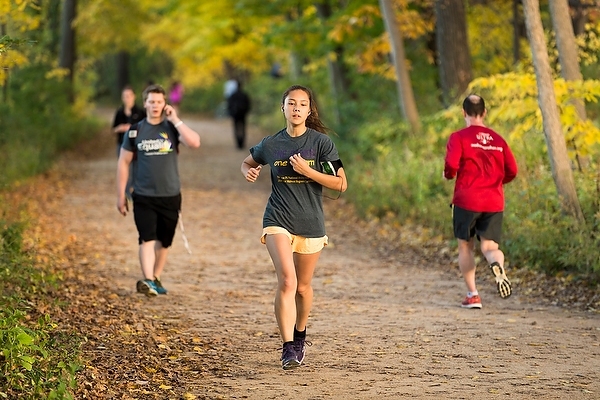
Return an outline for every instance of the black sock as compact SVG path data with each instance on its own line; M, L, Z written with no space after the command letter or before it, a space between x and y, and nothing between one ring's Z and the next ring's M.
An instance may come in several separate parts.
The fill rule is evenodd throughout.
M306 337L306 327L304 331L298 331L295 326L294 329L294 339L305 339Z

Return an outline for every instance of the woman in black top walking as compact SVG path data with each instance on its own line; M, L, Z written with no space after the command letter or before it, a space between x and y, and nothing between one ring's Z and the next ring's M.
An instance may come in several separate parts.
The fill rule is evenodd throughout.
M122 104L117 110L113 122L113 131L116 135L117 147L117 157L120 153L120 148L123 141L124 134L128 131L131 125L140 121L146 117L145 110L135 104L136 97L132 87L130 86L124 86L121 96Z

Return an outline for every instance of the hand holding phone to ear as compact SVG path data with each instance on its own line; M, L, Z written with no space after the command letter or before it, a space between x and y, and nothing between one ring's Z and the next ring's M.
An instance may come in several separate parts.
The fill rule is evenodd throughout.
M175 108L171 105L166 103L163 113L169 122L175 123L179 121L179 116L178 118Z

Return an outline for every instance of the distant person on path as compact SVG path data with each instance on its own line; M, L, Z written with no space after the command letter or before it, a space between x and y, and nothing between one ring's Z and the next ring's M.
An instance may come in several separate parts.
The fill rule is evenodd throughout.
M232 93L233 94L237 89L238 87L238 80L234 79L230 79L225 82L224 86L224 90L223 94L226 101Z
M238 149L244 149L246 136L246 117L251 108L251 101L247 93L243 90L240 81L237 84L237 90L227 98L227 109L230 116L232 117L234 130L234 135L236 143Z
M483 124L486 111L484 99L477 95L472 94L463 101L463 114L467 127L454 133L449 137L445 159L444 176L448 180L456 178L454 193L452 201L454 234L458 241L459 267L467 287L467 296L460 306L467 308L482 308L481 299L476 287L474 249L474 235L480 240L480 248L495 278L499 294L504 299L512 294L511 284L506 275L504 267L504 254L499 248L501 236L504 206L504 198L503 185L512 181L517 176L517 165L514 155L505 140L497 133Z
M139 257L143 279L137 282L137 291L150 296L167 293L160 280L166 261L168 250L172 243L178 221L182 201L177 161L179 142L193 149L200 147L200 136L179 118L173 106L166 104L166 92L160 85L151 85L145 89L143 95L147 118L131 126L124 139L118 160L117 183L117 209L124 217L129 210L125 195L125 188L128 178L130 164L134 162L137 166L133 170L135 175L132 198L134 218L139 235Z
M278 79L282 77L283 77L282 68L280 63L279 62L275 62L272 66L270 72L271 77Z
M255 182L258 178L263 165L270 165L272 189L264 214L261 241L266 246L274 265L278 282L274 303L275 313L283 344L281 360L283 369L287 370L298 366L304 361L306 340L306 327L313 300L312 278L321 251L328 241L325 230L322 196L323 186L343 193L347 187L346 176L335 145L325 133L327 129L320 120L310 89L297 85L291 87L283 94L281 110L286 120L286 127L274 135L265 137L260 143L250 149L250 155L242 162L241 171L248 182Z
M178 81L174 81L171 86L169 90L168 99L169 104L174 108L177 113L180 111L180 106L183 99L184 92L184 88L182 84Z
M122 105L118 108L114 117L113 125L113 131L116 135L117 147L117 157L120 154L120 150L124 135L129 129L131 125L138 122L146 117L145 109L138 107L135 103L136 97L132 87L130 86L125 86L122 91L121 97Z

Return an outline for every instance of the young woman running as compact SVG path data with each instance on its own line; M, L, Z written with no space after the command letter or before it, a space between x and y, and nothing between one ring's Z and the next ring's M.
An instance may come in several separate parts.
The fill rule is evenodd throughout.
M261 241L266 246L274 265L278 281L274 306L276 319L283 342L282 367L287 370L298 366L305 360L306 326L313 299L312 278L321 251L328 241L325 231L322 197L323 186L343 193L348 186L342 163L333 141L324 133L328 130L321 121L310 90L297 84L285 91L282 98L281 108L286 120L286 127L274 135L265 137L260 143L250 149L250 155L242 162L241 171L248 182L255 182L259 176L262 166L268 164L271 172L272 191L263 216L263 230Z

